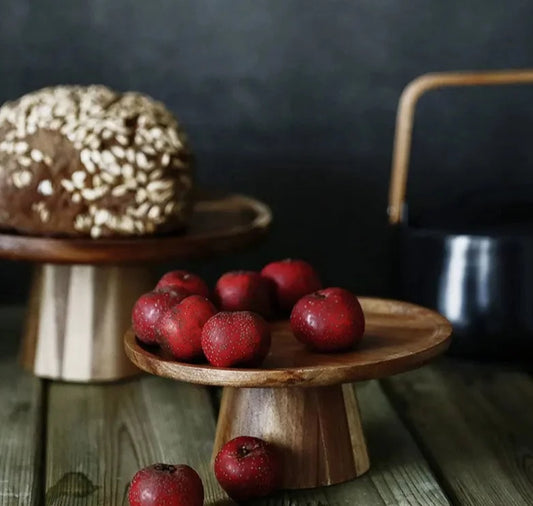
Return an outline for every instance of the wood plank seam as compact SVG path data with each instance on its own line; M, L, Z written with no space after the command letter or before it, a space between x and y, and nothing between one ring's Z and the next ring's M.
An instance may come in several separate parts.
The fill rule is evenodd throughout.
M433 366L383 381L390 399L418 442L427 459L449 495L457 502L465 505L526 506L533 504L533 480L530 463L533 452L533 412L529 407L533 405L533 383L530 377L519 369L461 361L443 361Z
M400 398L396 396L386 381L380 379L380 385L387 398L401 421L418 447L429 467L446 496L452 504L461 504L460 499L448 482L442 470L427 447L423 439L416 429L413 423L401 408L403 403Z

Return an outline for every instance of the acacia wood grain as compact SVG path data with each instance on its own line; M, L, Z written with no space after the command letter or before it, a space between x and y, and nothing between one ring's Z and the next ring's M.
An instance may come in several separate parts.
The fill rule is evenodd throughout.
M223 393L214 448L213 459L226 442L240 435L255 436L275 444L279 448L283 463L283 489L298 489L311 488L344 482L365 473L370 466L360 422L357 401L353 388L343 391L342 385L327 387L302 389L286 388L225 388ZM350 412L348 418L345 401Z
M16 364L16 342L21 329L23 310L18 307L1 307L0 312L0 506L37 506L41 504L42 483L41 478L41 456L43 448L42 433L42 426L44 411L44 390L42 381L22 371Z
M182 259L200 258L216 254L225 253L253 244L264 236L268 230L272 218L270 209L260 201L241 195L227 195L197 202L189 227L181 233L165 236L152 237L100 239L39 237L10 234L0 234L0 257L15 260L49 263L101 264L135 263Z
M300 387L323 386L387 376L420 366L444 351L449 345L451 326L442 316L435 312L415 305L397 301L369 298L360 298L365 314L366 330L363 340L354 351L337 354L322 354L311 352L295 339L287 322L273 322L272 327L272 347L269 355L260 369L244 369L218 368L206 365L178 363L157 349L143 347L130 330L125 335L125 347L127 355L140 368L153 374L194 383L240 387Z
M136 299L144 292L151 290L155 282L153 274L145 267L123 266L105 266L44 264L35 267L34 280L29 304L27 329L21 349L21 360L24 367L39 377L72 381L110 381L130 376L139 372L125 356L122 342L124 330L131 324L131 309Z
M429 458L444 487L455 503L464 505L523 506L533 504L533 381L528 374L491 365L485 366L456 361L447 361L440 364L402 375L385 381L387 391Z
M444 506L450 504L447 498L413 439L391 406L377 381L358 383L357 386L344 385L345 389L357 388L357 395L361 409L361 418L372 466L368 472L354 480L337 485L309 490L294 491L283 491L273 496L253 503L257 506L287 506L291 505L320 506L350 506L354 505L379 506L407 505L412 506Z

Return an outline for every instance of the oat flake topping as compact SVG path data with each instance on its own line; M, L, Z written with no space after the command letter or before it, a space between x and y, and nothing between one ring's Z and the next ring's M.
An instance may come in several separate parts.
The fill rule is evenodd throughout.
M65 196L75 208L71 225L77 234L90 234L94 239L103 235L130 235L152 233L168 222L181 223L184 219L192 183L190 153L185 135L172 114L159 102L137 92L117 93L103 86L59 86L47 88L25 95L15 102L9 102L0 107L0 173L7 171L7 178L14 191L32 190L36 194L30 208L44 226L53 216L52 203ZM66 169L58 169L57 153L51 148L32 141L40 131L54 132L72 146L77 159ZM5 162L6 158L15 162L8 168Z

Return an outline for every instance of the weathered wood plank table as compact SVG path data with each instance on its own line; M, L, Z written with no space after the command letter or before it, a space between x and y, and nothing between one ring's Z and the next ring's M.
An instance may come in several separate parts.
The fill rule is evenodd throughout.
M22 371L15 360L24 310L20 308L0 308L0 505L95 506L127 505L126 495L129 480L137 469L157 461L188 463L198 470L204 481L207 505L231 504L216 483L209 462L213 443L217 405L216 396L207 388L146 376L109 385L76 385L39 380ZM255 503L263 506L376 505L440 505L449 504L509 506L533 505L533 380L527 372L514 368L443 359L433 365L386 380L359 384L357 389L371 461L371 471L356 480L336 486L305 491L285 492Z

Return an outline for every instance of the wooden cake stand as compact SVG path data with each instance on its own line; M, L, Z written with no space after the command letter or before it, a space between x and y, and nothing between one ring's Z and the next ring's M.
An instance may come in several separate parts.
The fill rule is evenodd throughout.
M31 292L25 335L23 339L21 358L23 366L37 376L79 382L116 380L139 372L124 354L122 342L124 331L130 326L132 305L141 294L152 289L156 281L147 263L169 260L183 260L230 252L253 243L265 234L271 221L271 214L268 207L256 200L240 195L229 195L197 201L188 230L179 235L128 239L80 239L48 238L1 234L0 239L0 258L36 262Z
M356 350L341 354L320 354L310 352L294 338L286 321L272 323L272 349L261 369L225 369L202 365L179 363L167 357L157 348L144 348L130 329L124 337L127 356L139 367L152 374L187 382L224 387L213 453L213 457L225 442L240 435L256 436L275 443L283 449L284 465L284 489L310 488L338 483L355 478L368 470L369 461L354 389L344 383L384 377L418 367L445 351L450 341L451 327L447 320L433 311L411 304L395 301L370 298L360 298L366 320L366 332L363 340Z

